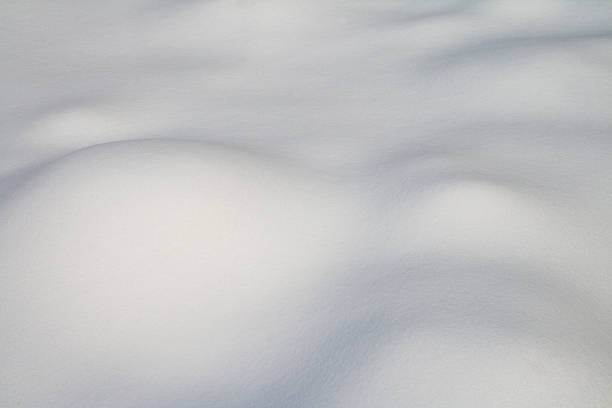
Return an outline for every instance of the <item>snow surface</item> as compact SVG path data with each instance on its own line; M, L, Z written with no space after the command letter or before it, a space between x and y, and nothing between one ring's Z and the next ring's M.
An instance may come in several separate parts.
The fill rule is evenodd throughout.
M0 407L49 408L300 408L460 407L609 408L612 404L612 4L607 0L173 0L1 1L0 7Z

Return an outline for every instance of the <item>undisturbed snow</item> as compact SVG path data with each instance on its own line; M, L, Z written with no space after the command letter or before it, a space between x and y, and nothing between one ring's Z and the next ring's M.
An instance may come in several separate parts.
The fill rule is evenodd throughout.
M49 408L265 408L454 407L609 408L612 401L612 4L605 0L349 0L175 0L43 1L26 0L0 2L0 407Z

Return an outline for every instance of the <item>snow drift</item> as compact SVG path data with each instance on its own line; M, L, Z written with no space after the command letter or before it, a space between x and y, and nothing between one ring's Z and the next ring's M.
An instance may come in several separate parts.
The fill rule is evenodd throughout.
M612 405L612 89L609 79L612 8L604 1L275 1L131 1L46 3L32 0L0 5L1 46L0 145L0 406L36 408L245 407L607 407Z

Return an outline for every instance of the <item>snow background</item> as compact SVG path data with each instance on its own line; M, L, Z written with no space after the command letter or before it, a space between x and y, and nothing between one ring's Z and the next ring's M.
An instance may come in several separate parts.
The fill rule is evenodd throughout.
M4 1L0 7L0 407L225 407L610 407L612 402L612 5L609 1L329 0L256 0Z

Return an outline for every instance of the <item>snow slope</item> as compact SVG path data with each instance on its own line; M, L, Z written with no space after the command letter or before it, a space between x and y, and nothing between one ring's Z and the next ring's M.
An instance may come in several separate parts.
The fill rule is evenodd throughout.
M612 4L603 0L435 0L431 1L357 0L218 0L40 1L0 2L0 258L0 406L33 408L248 407L610 407L612 402Z

